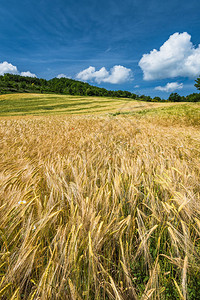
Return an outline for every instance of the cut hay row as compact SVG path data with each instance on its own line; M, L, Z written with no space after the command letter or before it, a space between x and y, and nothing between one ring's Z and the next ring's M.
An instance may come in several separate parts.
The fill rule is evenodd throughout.
M80 114L101 114L107 112L107 113L124 112L128 111L131 112L139 111L145 109L149 109L161 107L168 107L181 104L179 103L153 103L124 98L120 98L96 97L76 96L66 95L44 94L31 94L14 94L0 95L0 116L14 116L35 115L39 115Z

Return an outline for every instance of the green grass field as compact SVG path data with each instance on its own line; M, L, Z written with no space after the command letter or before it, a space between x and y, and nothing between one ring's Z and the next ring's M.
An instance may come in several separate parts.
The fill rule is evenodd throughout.
M169 104L164 104L161 106L148 107L146 108L145 106L139 110L131 109L127 111L120 111L113 114L115 116L119 115L126 116L133 116L141 119L142 118L146 120L153 120L157 122L160 121L163 125L176 124L180 125L181 124L196 126L200 126L200 103L167 103Z
M152 103L130 99L118 98L93 97L79 96L58 95L36 94L11 94L7 95L0 95L0 116L14 116L31 115L74 114L92 114L96 113L100 114L109 113L133 113L140 112L145 113L152 109L162 107L167 107L181 105L178 103L175 104L171 103ZM195 107L199 107L196 103Z
M22 115L29 115L70 114L98 113L113 111L115 109L126 104L128 100L126 99L117 99L93 97L76 96L60 95L26 94L13 94L11 95L6 95L0 96L0 115L2 116L13 115L11 116Z

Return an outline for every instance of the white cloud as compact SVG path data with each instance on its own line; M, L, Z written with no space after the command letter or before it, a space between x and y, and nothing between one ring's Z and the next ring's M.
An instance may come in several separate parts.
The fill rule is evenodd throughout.
M139 85L135 85L134 88L139 88L140 86Z
M2 63L0 63L0 75L4 75L5 73L18 74L18 71L16 66L12 65L12 64L5 61Z
M37 79L37 76L29 71L25 72L21 72L20 76L21 74L21 76L30 77L36 77Z
M104 81L104 79L109 77L109 72L103 67L98 71L97 71L94 69L96 68L91 66L86 69L82 71L77 74L76 78L85 81L93 81L93 80L99 83L103 81Z
M156 90L167 92L172 92L178 89L182 89L183 87L183 83L180 83L180 84L177 82L170 82L172 83L168 83L164 86L159 86L155 87L155 91Z
M0 63L0 75L4 75L6 73L15 74L23 76L32 77L37 77L37 76L29 71L25 72L21 72L21 73L19 72L16 66L12 65L12 64L5 61L2 63Z
M104 79L104 82L107 82L115 84L120 83L122 83L130 80L132 76L132 70L125 67L118 65L116 66L115 66L110 70L110 74L109 77Z
M62 78L66 78L68 77L64 74L58 74L57 77L58 79Z
M125 67L119 65L115 65L114 67L109 70L111 71L107 71L105 67L102 67L100 70L96 71L95 67L91 66L77 74L76 78L85 81L95 81L98 83L105 82L109 83L116 84L122 83L128 81L132 79L132 70Z
M196 49L191 41L191 36L187 32L181 33L177 32L170 36L168 40L161 46L159 50L154 49L148 54L144 54L139 62L139 66L141 67L144 76L144 80L151 80L167 78L172 78L180 76L183 77L190 77L190 78L199 76L200 72L200 44Z

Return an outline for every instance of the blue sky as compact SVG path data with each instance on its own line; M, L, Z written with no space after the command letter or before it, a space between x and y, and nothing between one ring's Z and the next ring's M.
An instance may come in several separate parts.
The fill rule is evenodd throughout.
M94 85L114 90L120 89L153 96L158 95L166 99L171 92L177 92L183 96L197 91L194 86L194 81L200 74L200 0L170 0L166 1L150 0L126 0L122 1L116 0L56 0L1 0L0 5L0 74L7 72L15 73L49 79L59 75L86 81Z

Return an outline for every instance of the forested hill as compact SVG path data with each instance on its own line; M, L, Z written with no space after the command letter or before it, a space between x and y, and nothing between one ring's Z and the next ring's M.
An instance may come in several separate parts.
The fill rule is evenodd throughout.
M87 83L66 78L55 78L48 80L30 77L26 77L18 75L9 74L7 73L0 77L0 94L15 93L46 93L50 94L51 93L71 95L77 95L98 96L121 97L132 98L136 98L136 95L130 92L126 91L110 91L105 89L90 85Z
M123 90L113 91L109 90L90 85L90 84L83 82L67 78L54 78L49 80L41 79L33 77L26 77L7 73L0 76L0 94L19 93L34 93L57 94L71 95L90 96L96 96L124 98L130 98L140 100L157 102L158 101L166 101L166 100L159 97L154 97L153 99L149 96L141 95L137 95L128 91L121 91ZM171 93L167 101L176 102L200 102L200 93L194 93L187 96L181 96L176 93ZM200 78L197 79L195 86L200 89L198 81Z

